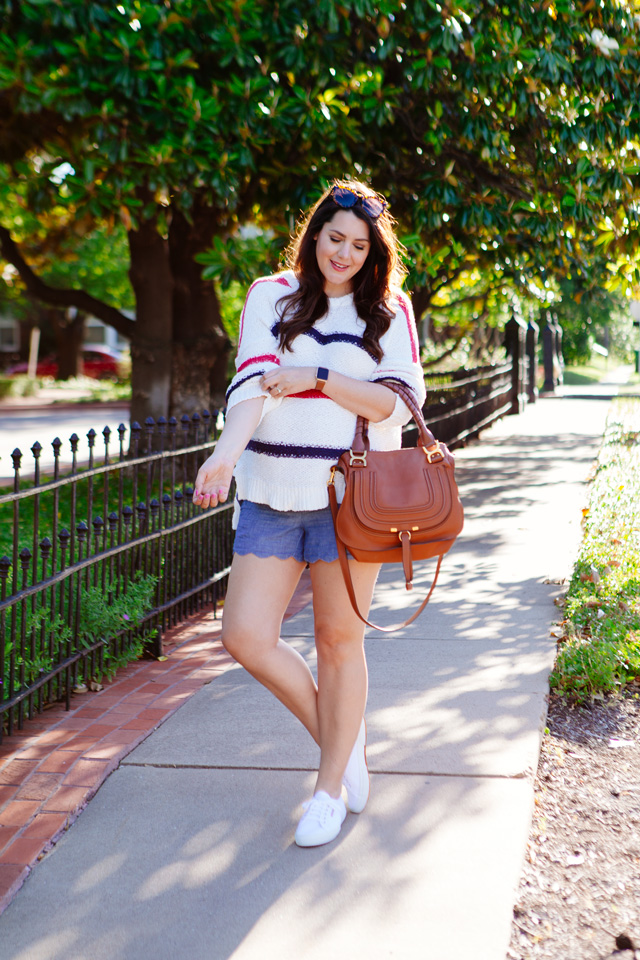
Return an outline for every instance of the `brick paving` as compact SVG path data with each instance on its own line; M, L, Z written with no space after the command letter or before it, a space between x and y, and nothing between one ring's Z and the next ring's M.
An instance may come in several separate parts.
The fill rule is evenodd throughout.
M165 661L141 660L119 670L111 682L105 680L101 691L73 695L71 711L57 704L24 723L24 728L0 744L0 914L7 907L32 869L66 831L119 762L179 708L192 694L226 670L234 662L224 649L219 638L221 622L209 612L190 619L164 636Z
M166 661L139 660L119 670L111 682L105 680L101 691L73 695L71 711L58 704L35 716L0 745L0 914L5 910L32 869L76 819L112 771L132 751L204 685L227 670L234 662L220 643L221 621L210 612L196 615L164 635L163 644ZM304 608L311 599L310 577L305 570L284 619Z

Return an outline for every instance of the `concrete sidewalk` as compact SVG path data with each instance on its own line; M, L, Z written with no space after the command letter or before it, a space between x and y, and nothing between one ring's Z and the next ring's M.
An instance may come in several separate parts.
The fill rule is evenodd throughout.
M505 960L513 903L529 831L534 775L546 709L547 678L556 647L549 630L557 615L553 602L570 570L578 546L586 480L602 434L608 402L567 398L541 400L521 416L507 418L457 455L458 476L466 512L466 528L444 564L440 583L423 617L400 634L367 636L371 691L367 710L372 793L363 815L349 815L337 842L305 851L292 844L300 806L312 788L318 752L308 736L278 703L238 666L230 669L203 688L121 763L67 834L39 864L0 920L1 960L253 960L276 957L280 960L353 960L395 957L405 960ZM380 580L372 613L375 623L391 623L406 616L407 599L419 598L429 578L423 569L413 594L406 595L395 572L387 569ZM308 607L285 624L283 634L313 663L312 618Z

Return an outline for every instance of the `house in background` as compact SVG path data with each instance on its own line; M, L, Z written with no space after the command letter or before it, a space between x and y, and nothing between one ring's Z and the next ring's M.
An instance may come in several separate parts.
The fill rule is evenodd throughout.
M26 320L20 321L6 311L0 313L0 369L5 369L19 360L26 360L28 356L31 331L33 323ZM127 352L129 348L129 341L115 330L94 317L88 316L85 323L82 347L103 346L120 355ZM56 353L50 330L40 342L39 357ZM135 318L134 311L123 311L128 316Z
M0 364L4 359L4 354L17 355L20 349L20 322L6 313L0 315Z
M90 316L86 318L83 346L93 346L98 345L105 346L119 353L126 352L129 348L129 340L121 335L114 329L94 317ZM135 315L132 311L123 310L121 312L133 319Z

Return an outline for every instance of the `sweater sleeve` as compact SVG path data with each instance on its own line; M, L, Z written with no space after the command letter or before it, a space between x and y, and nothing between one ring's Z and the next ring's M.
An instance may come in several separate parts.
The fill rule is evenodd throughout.
M413 311L410 299L403 293L397 292L396 297L396 312L389 329L379 341L383 351L383 356L371 378L374 383L387 378L398 381L409 387L414 393L419 406L422 407L426 398L426 392L420 358L419 344ZM390 416L376 426L401 426L409 422L411 415L405 403L397 396L395 407Z
M281 404L282 398L273 397L259 385L262 376L280 365L278 342L275 330L275 302L285 291L275 286L278 282L275 278L265 277L254 282L248 292L241 317L238 348L235 364L236 372L226 392L227 410L245 400L265 397L262 416L270 410L274 409Z

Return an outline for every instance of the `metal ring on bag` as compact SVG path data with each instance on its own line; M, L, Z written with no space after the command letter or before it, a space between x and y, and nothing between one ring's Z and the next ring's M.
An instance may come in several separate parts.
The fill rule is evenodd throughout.
M438 462L444 459L444 454L440 446L439 441L436 441L435 448L428 449L423 445L423 450L427 457L428 462L431 463Z

